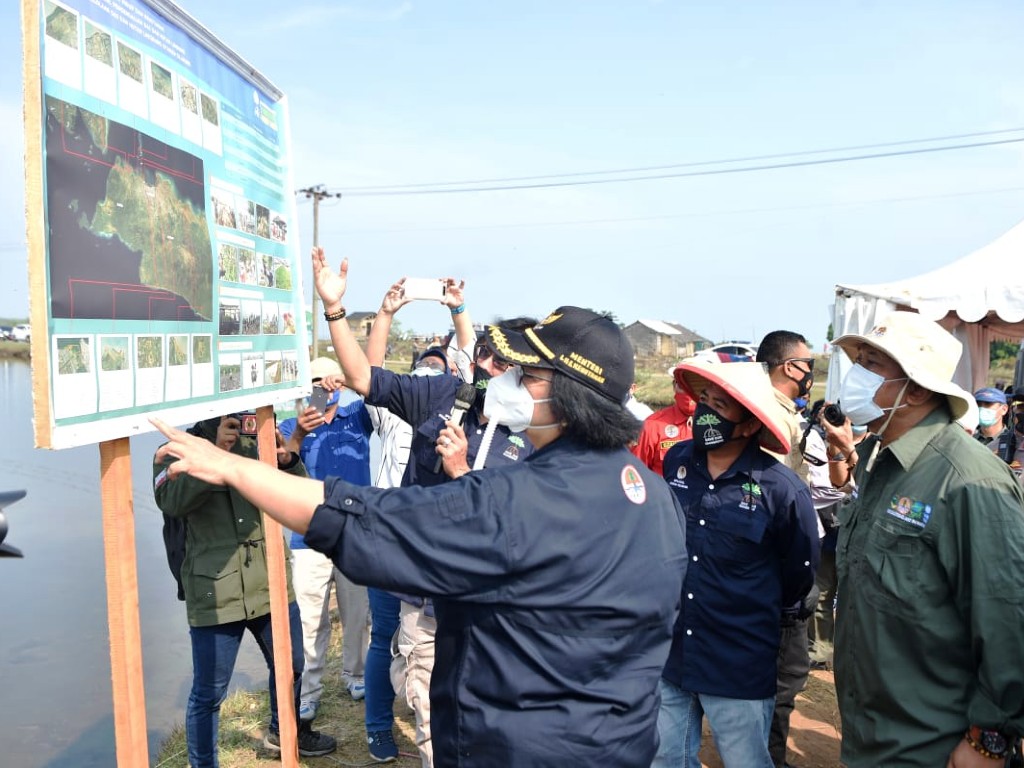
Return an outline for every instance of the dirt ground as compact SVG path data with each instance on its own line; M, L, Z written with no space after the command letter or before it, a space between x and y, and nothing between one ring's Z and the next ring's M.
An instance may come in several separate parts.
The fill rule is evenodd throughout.
M834 686L834 680L831 671L811 671L806 689L797 697L795 710L792 716L787 761L795 768L837 768L840 764L840 721ZM708 768L722 768L722 763L715 750L713 740L706 725L701 753L702 764Z

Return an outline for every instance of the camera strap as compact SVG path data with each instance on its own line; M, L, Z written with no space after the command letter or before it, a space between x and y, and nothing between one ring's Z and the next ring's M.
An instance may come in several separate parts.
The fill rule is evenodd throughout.
M811 465L817 467L823 466L828 463L826 459L822 459L809 454L806 451L807 438L811 430L815 428L815 422L809 419L804 430L798 447L803 458Z

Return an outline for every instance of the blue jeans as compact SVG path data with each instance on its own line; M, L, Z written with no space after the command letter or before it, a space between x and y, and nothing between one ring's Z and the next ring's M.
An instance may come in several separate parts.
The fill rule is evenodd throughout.
M366 657L364 680L365 686L365 724L367 732L386 731L393 728L393 709L395 694L390 677L391 655L391 643L399 623L400 600L392 594L375 588L367 588L372 623L369 646Z
M735 699L685 691L662 679L660 683L661 705L658 717L658 729L660 744L652 768L702 768L699 756L703 715L707 716L719 754L726 768L774 768L768 749L768 739L774 705L774 697L758 700Z
M217 745L220 707L226 695L243 635L246 629L252 633L268 664L271 714L270 731L278 731L278 715L270 613L254 619L204 627L190 627L193 664L193 683L186 710L186 731L189 760L192 768L218 768ZM298 712L303 656L300 616L296 602L289 603L289 618L292 653L294 708Z

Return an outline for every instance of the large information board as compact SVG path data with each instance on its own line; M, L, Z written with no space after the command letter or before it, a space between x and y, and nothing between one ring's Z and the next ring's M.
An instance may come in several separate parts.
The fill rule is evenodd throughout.
M307 329L301 282L286 102L279 90L176 5L159 0L24 0L26 139L26 181L36 445L60 449L149 431L148 415L155 412L175 424L287 400L308 392Z

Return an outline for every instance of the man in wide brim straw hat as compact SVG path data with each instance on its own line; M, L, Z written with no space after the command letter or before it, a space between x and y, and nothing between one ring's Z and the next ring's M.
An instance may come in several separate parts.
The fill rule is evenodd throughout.
M850 768L867 768L881 765L973 767L1003 764L1024 731L1024 699L1021 682L1024 665L1024 496L1006 465L952 421L965 414L972 396L951 381L962 345L937 324L915 313L894 312L881 319L869 333L844 335L834 342L855 364L840 384L840 407L854 424L867 425L872 435L853 451L849 422L839 429L822 420L828 433L832 482L839 485L853 472L859 493L842 511L837 552L839 582L835 648L836 682L843 734L842 761Z
M673 372L674 379L694 400L699 401L701 393L708 382L716 384L745 408L762 424L758 440L765 449L783 456L790 451L789 431L785 423L785 417L776 400L770 379L767 375L763 364L754 362L714 363L706 361L693 360L680 363Z
M698 401L693 418L693 440L674 445L665 455L663 472L686 514L687 548L691 556L684 583L681 614L660 685L662 699L659 728L661 743L654 767L699 766L702 715L707 717L726 768L772 765L768 744L775 695L782 609L799 604L813 585L818 556L817 519L807 485L766 449L786 455L789 449L785 417L763 364L750 362L716 363L696 361L679 364L674 375L680 386Z

